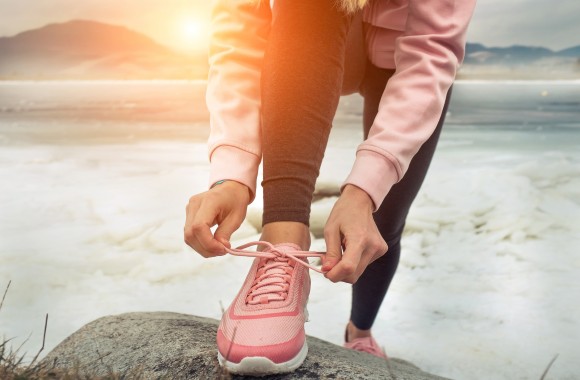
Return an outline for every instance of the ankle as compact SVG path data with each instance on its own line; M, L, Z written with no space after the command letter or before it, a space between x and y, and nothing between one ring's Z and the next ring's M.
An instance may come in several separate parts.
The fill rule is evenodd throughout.
M309 229L305 224L297 222L285 222L275 222L269 223L263 226L261 237L261 240L267 241L273 244L286 243L291 243L296 244L301 247L302 250L309 250L311 242Z
M348 342L353 340L354 339L370 337L372 336L371 331L370 329L366 330L359 329L351 322L353 321L349 321L347 325L346 334L345 340Z

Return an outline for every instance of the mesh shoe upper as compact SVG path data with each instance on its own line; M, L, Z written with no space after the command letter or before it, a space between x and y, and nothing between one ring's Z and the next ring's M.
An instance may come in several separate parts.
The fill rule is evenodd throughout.
M218 329L217 341L220 354L229 361L238 363L242 358L258 356L266 357L276 363L286 361L295 356L303 346L305 341L304 326L306 319L305 309L310 289L310 279L307 265L291 253L302 252L299 247L293 244L281 244L270 247L263 252L251 254L256 256L265 255L255 259L241 289L224 314Z

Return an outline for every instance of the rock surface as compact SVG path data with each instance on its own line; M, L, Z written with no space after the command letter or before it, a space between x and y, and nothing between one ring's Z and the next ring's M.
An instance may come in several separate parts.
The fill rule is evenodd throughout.
M215 338L218 322L214 320L195 316L164 312L154 313L132 313L103 317L86 325L66 339L47 355L43 362L47 366L59 368L77 368L81 374L104 376L113 373L124 374L139 373L141 378L151 379L227 379L232 377L222 372L217 362ZM261 379L441 379L443 378L425 373L411 363L397 359L383 360L371 355L348 350L316 338L308 337L309 353L303 365L291 374L262 377ZM233 379L249 379L249 377L234 376Z

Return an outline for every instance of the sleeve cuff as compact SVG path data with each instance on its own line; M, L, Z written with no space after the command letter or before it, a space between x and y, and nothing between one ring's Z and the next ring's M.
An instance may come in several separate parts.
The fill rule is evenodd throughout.
M355 162L349 175L341 186L341 192L348 183L356 186L368 193L374 204L374 212L376 212L393 185L399 181L399 176L395 167L391 161L382 155L373 151L365 150L358 150Z
M208 188L216 182L224 179L237 181L247 186L250 191L250 204L255 199L256 193L256 186L260 157L254 154L232 146L223 145L215 149L212 153L210 159L210 175Z

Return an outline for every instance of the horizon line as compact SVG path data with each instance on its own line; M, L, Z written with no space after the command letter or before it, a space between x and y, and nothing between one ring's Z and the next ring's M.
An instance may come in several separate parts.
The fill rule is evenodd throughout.
M94 19L78 18L70 19L66 21L60 22L57 21L45 23L44 25L29 29L23 30L12 35L4 35L0 36L0 39L7 38L13 38L23 33L38 30L51 25L55 25L64 24L76 21L81 21L98 23L110 26L123 27L133 32L141 34L165 46L172 47L172 45L165 42L160 41L149 34L140 30L128 26L123 24L118 24ZM580 48L580 43L564 48L556 50L545 46L537 45L528 45L517 43L505 46L491 45L479 42L467 41L466 44L473 44L480 45L486 48L499 48L504 49L516 47L541 48L549 50L556 53L574 48Z

